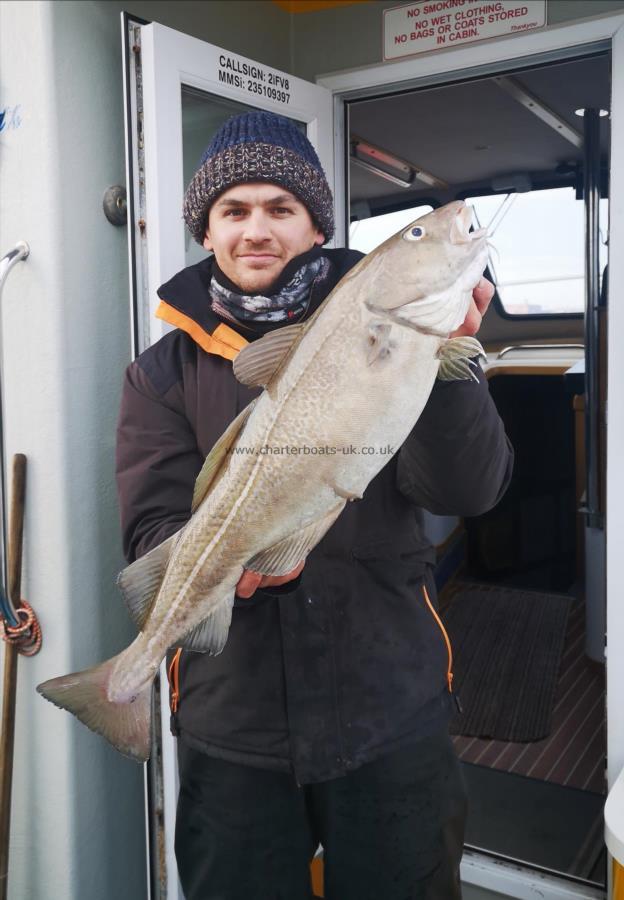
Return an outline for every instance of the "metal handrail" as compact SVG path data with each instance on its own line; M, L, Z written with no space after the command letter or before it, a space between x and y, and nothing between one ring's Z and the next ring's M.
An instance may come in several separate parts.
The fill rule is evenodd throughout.
M584 350L584 344L520 344L518 345L510 345L499 352L496 358L500 359L510 352L515 350L568 349L575 349Z
M14 248L5 254L0 261L0 295L9 271L18 261L26 259L30 252L29 245L24 241L19 241Z
M9 593L7 581L7 511L5 473L4 420L4 411L0 407L0 499L2 531L2 588L0 592L0 610L11 627L17 627L20 620ZM0 259L0 300L7 276L16 263L27 258L30 252L29 245L24 241L20 241ZM0 375L0 404L2 396L2 384Z

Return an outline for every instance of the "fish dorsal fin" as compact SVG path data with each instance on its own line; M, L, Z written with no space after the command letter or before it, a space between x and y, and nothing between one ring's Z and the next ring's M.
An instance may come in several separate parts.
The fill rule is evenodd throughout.
M280 366L290 349L301 336L305 327L306 323L302 323L279 328L243 348L236 357L233 363L233 371L235 376L241 383L251 387L267 385Z
M335 521L347 502L343 499L330 513L308 525L279 542L252 557L244 568L266 575L282 576L288 573L296 567L319 542Z
M475 337L463 336L444 341L438 351L437 356L440 360L440 365L437 377L441 380L463 380L472 379L478 382L478 378L469 366L475 367L472 357L480 356L487 359L484 349Z
M207 457L195 483L192 505L193 514L206 495L223 463L226 456L242 430L255 405L256 399L249 403L231 423L215 444Z
M118 575L117 584L130 613L138 628L142 630L151 611L169 560L175 542L180 532L176 533L127 567Z
M185 635L179 646L186 650L213 655L218 655L223 649L226 643L230 627L234 600L234 591L232 591L224 601L220 603L213 613Z

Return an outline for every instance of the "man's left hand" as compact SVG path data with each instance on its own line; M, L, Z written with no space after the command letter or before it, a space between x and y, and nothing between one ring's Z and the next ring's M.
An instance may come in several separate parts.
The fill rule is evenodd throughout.
M493 284L483 276L477 285L474 289L470 306L466 317L461 326L449 335L450 338L465 336L472 336L476 335L481 325L483 317L494 295L495 289Z
M279 586L297 578L301 572L305 564L305 560L297 565L295 569L283 576L269 576L263 575L252 570L245 569L237 584L235 593L237 597L247 599L251 597L257 588L264 588L268 587Z

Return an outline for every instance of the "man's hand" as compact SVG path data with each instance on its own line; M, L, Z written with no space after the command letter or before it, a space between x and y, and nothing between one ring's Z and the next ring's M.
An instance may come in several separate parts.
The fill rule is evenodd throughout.
M241 598L247 599L251 597L257 588L261 588L282 585L296 578L301 572L305 563L305 559L294 569L285 575L281 576L265 576L254 571L245 569L236 587L236 595Z
M450 334L450 338L465 336L475 336L481 325L483 317L494 295L495 289L493 284L483 276L473 291L473 295L470 307L466 317L463 323L460 327Z

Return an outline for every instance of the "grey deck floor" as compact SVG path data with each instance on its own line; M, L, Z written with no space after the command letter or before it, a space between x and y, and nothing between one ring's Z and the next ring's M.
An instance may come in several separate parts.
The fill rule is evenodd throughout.
M518 743L454 736L453 741L464 767L471 805L466 843L599 883L603 883L605 864L602 809L606 793L605 772L606 742L605 713L605 670L584 655L584 604L575 600L570 612L556 694L552 731L546 739L530 743ZM464 582L448 585L440 595L441 607L453 601L453 594ZM500 777L510 772L510 779Z

